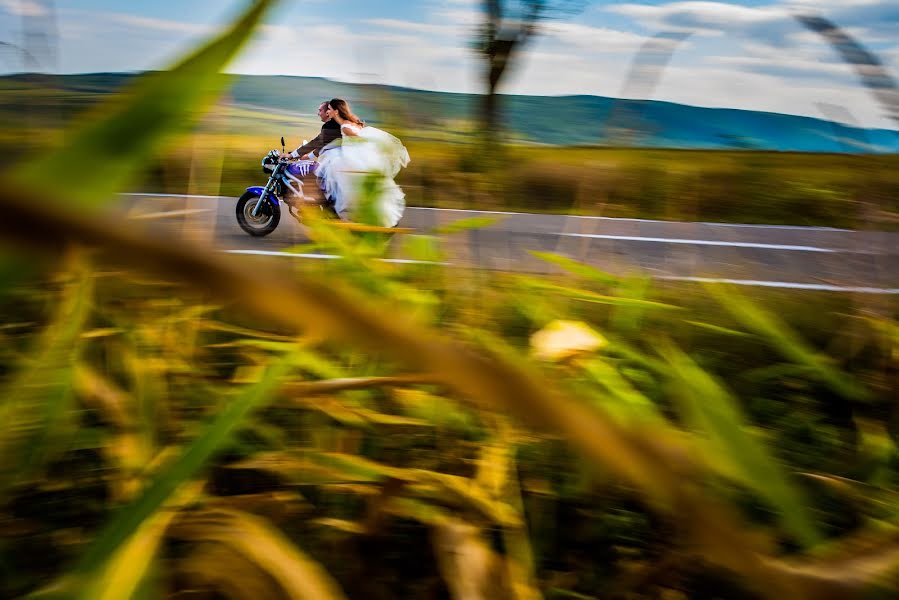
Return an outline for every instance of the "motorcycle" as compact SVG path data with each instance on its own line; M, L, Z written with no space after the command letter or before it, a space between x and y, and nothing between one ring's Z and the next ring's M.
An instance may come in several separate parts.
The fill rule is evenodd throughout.
M313 167L312 161L292 161L281 157L281 153L274 149L265 155L262 161L263 172L269 174L269 179L265 186L250 186L238 200L236 206L236 217L239 225L249 235L259 237L268 235L276 229L281 219L281 204L287 205L290 215L299 220L299 216L295 210L298 205L305 204L318 205L323 211L328 209L327 203L304 194L303 178L309 175ZM282 136L281 143L283 152L285 142Z

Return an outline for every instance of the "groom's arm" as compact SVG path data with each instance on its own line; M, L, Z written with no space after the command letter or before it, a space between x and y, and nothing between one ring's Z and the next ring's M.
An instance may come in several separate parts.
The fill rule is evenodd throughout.
M306 144L294 150L291 154L295 159L311 152L316 152L339 137L340 137L340 129L338 124L333 121L328 121L322 127L320 134Z
M323 147L324 145L322 142L323 132L310 141L294 150L290 153L292 157L297 158Z

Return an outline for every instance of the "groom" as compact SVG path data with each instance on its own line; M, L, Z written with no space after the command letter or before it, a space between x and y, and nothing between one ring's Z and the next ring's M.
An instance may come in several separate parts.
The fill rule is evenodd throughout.
M297 148L289 154L290 157L305 160L312 160L321 154L321 150L326 146L335 140L341 137L340 125L335 121L328 118L327 113L328 101L320 103L318 110L318 115L323 123L319 135L309 142Z

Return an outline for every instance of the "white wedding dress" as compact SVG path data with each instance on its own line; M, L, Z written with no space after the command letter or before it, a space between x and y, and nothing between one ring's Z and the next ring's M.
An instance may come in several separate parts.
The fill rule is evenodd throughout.
M341 145L323 152L319 160L318 175L325 194L335 200L335 211L341 219L392 227L398 223L403 214L405 206L405 195L393 179L399 171L409 163L410 159L408 152L399 139L384 131L370 126L359 127L345 122L341 127L342 134L350 130L358 135L343 135Z

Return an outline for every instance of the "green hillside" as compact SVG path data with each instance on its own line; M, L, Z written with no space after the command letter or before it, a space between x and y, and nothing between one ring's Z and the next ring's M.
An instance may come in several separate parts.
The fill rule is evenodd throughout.
M703 108L658 101L624 100L593 96L516 96L503 97L503 124L511 139L527 143L557 145L602 145L710 149L747 149L818 152L899 152L899 133L892 130L855 128L816 118L744 110ZM235 76L229 99L234 105L259 110L284 111L313 118L318 102L335 96L350 99L359 114L368 121L404 131L406 137L447 138L469 135L473 130L480 99L478 95L427 91L379 85L342 83L321 78L282 76L240 76ZM131 74L102 73L79 75L15 75L0 78L0 111L14 124L23 110L64 120L135 76Z

